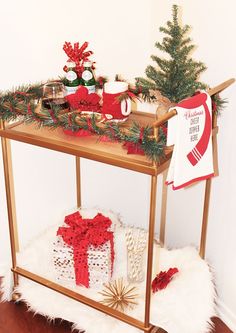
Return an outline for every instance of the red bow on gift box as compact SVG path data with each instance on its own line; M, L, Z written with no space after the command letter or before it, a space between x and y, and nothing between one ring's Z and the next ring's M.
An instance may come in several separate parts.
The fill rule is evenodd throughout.
M76 282L77 285L84 285L85 287L89 287L89 276L88 257L87 252L90 245L97 247L104 244L105 242L110 241L111 249L111 270L113 270L114 254L114 247L113 232L107 230L112 224L111 220L99 213L92 219L83 219L79 212L72 213L74 214L66 216L64 221L69 227L58 227L57 235L61 235L65 243L73 247L74 263Z

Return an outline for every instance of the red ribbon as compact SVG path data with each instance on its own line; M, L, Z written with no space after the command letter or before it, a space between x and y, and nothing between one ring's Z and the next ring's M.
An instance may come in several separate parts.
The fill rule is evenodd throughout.
M167 271L162 271L158 274L156 276L152 282L152 289L153 293L154 293L160 290L165 289L172 279L175 274L179 272L178 268L174 267L176 268L171 268Z
M48 111L52 119L55 124L57 123L57 120L54 114L53 110L49 109Z
M130 91L127 91L127 95L131 98L129 99L136 99L140 101L141 101L139 97L137 95Z
M212 99L212 111L215 112L217 111L217 106L216 102Z
M140 129L139 139L139 143L142 144L143 139L144 135L144 129L142 126Z
M25 97L29 96L29 94L25 92L17 91L15 91L14 95L20 95Z
M132 142L128 142L126 141L123 145L124 148L127 149L127 154L132 154L145 155L145 153L141 146L139 142L137 143Z
M27 106L27 112L29 115L33 115L32 114L31 108L29 103Z
M97 247L102 245L108 241L110 241L111 249L111 269L113 272L114 252L114 247L113 232L107 230L112 224L111 220L99 213L92 219L83 219L79 212L76 212L72 214L65 217L65 222L69 227L58 227L57 235L61 235L65 243L73 247L74 263L76 282L77 285L83 285L88 288L89 286L89 276L88 257L87 252L90 245Z
M123 145L124 148L127 149L127 154L134 154L145 155L144 151L141 145L144 137L144 129L142 126L140 129L139 138L138 142L134 143L135 142L128 142L126 141Z
M115 96L115 102L114 100L113 104L120 104L120 98L125 95L125 97L127 96L129 97L125 98L125 102L127 99L128 98L132 99L130 100L136 99L140 101L140 98L135 94L131 91L129 90L126 91L114 94L110 94L114 96Z
M88 129L89 131L93 131L92 122L90 118L88 118L87 121Z
M92 136L92 134L89 130L81 129L77 130L79 131L72 132L74 131L67 129L69 130L64 129L63 132L67 135L79 137L83 137Z

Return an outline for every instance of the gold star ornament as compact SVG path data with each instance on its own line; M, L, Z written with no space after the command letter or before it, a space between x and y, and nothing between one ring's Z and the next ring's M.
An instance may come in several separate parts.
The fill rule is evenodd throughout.
M135 300L138 296L138 294L136 294L137 289L136 287L132 287L129 285L125 285L123 279L118 279L114 281L104 285L104 289L99 293L104 297L102 301L100 301L101 303L114 309L120 311L124 312L126 308L133 308L135 304L136 305L138 304Z

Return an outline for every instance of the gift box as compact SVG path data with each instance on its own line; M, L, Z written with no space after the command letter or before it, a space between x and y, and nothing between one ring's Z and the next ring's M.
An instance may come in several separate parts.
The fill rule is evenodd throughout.
M57 279L63 281L75 281L74 265L73 252L73 247L68 245L63 241L62 237L59 236L53 243L53 262L57 276Z
M99 213L93 218L82 218L80 212L76 212L65 217L65 224L57 230L57 240L54 244L53 255L54 266L59 280L70 281L75 281L76 285L81 285L88 287L98 288L109 281L111 278L113 270L114 254L114 245L113 232L109 230L112 224L111 219Z

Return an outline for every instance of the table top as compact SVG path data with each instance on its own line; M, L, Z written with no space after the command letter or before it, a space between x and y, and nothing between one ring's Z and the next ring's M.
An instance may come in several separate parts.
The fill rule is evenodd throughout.
M62 128L51 129L44 127L38 128L36 124L27 124L18 122L0 130L0 136L10 139L38 146L53 150L96 161L151 175L156 175L168 168L171 154L170 153L158 163L154 163L145 156L134 154L127 154L127 151L122 147L122 143L114 142L106 142L99 140L98 136L94 135L83 137L72 136L65 134ZM153 114L141 112L133 112L124 126L127 127L134 121L143 125L141 126L151 125L155 120L155 115Z

